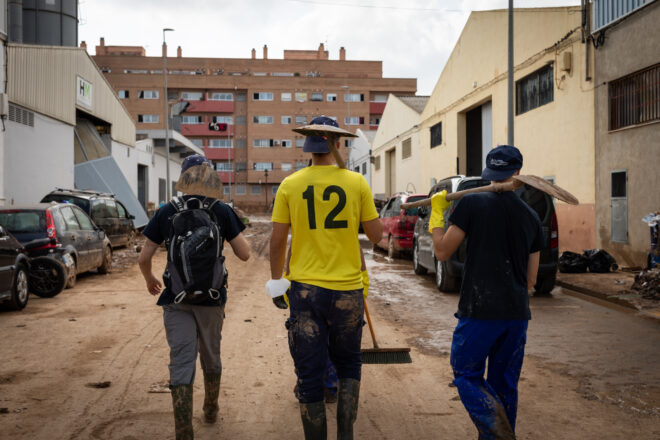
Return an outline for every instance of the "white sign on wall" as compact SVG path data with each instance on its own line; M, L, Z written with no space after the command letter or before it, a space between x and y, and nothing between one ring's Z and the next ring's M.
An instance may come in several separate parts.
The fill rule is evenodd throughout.
M77 76L76 87L77 104L92 109L93 105L92 96L92 83L85 80L79 76Z

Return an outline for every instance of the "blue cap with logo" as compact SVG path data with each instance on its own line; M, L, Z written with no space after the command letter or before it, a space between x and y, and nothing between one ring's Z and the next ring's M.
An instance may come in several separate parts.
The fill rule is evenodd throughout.
M330 151L326 137L320 136L307 136L305 140L303 148L303 152L316 153L329 153ZM339 127L337 123L334 119L324 116L319 116L314 118L310 121L310 125L326 125L335 127Z
M486 159L486 166L482 173L482 178L488 180L495 181L507 179L513 175L515 171L522 168L523 160L522 154L516 147L508 145L501 145L488 152Z
M191 167L209 163L208 159L200 155L196 154L192 155L186 157L182 163L181 168L181 172L182 174Z

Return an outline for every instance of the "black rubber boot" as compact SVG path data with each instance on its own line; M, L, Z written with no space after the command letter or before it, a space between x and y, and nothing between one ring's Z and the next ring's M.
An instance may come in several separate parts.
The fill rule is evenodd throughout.
M205 396L203 408L204 422L212 424L216 422L219 409L218 402L221 378L221 373L208 373L204 372L204 380Z
M327 440L327 427L325 407L325 402L321 401L308 404L300 403L300 409L303 428L305 436L305 440Z
M176 440L194 440L193 426L192 424L193 388L192 384L187 384L185 385L180 385L170 386L173 404L175 424L175 428Z
M359 398L360 381L353 379L339 379L337 415L337 440L353 440L353 425L357 417L358 402Z

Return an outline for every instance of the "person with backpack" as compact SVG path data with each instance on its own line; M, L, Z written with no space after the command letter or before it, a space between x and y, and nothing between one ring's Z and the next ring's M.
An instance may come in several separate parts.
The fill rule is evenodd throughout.
M448 220L450 225L445 233L444 211L450 206L445 190L432 196L432 210L429 226L433 239L435 257L440 261L447 261L466 238L467 242L465 265L457 313L458 323L453 334L450 359L458 392L462 402L478 430L480 439L491 440L514 439L518 394L517 387L523 362L528 322L531 318L528 291L536 282L540 252L544 245L544 236L538 215L511 190L500 193L488 192L467 195L457 203ZM516 147L503 145L491 150L486 157L486 165L481 178L495 182L507 182L520 173L523 162L523 156ZM487 377L483 378L488 361Z
M162 307L166 336L170 349L169 380L174 412L176 440L194 439L192 420L193 386L197 353L199 351L204 380L205 397L203 408L204 422L215 423L217 418L219 390L222 368L220 353L221 332L225 315L224 309L227 298L227 274L222 253L224 241L228 242L234 253L240 260L247 261L250 255L249 244L241 232L246 228L232 208L217 199L221 194L221 182L205 157L192 154L182 162L181 173L176 189L184 193L183 197L176 197L159 209L142 232L146 239L138 260L140 268L150 294L160 294L157 304ZM161 293L162 284L152 273L152 258L158 247L164 240L167 248L167 265L163 276L164 288Z
M362 175L336 166L327 139L322 136L307 136L302 151L312 154L312 165L285 178L278 189L272 215L273 229L270 242L270 256L271 278L266 285L266 291L272 298L281 297L287 292L290 305L290 316L286 323L289 335L289 346L296 371L302 424L306 439L324 439L327 435L323 382L328 356L336 368L338 379L337 425L338 439L353 439L353 425L356 420L361 376L361 343L364 309L360 251L358 232L361 223L370 241L375 243L381 239L382 228L369 186ZM289 229L292 232L288 281L283 275ZM311 121L311 125L339 127L335 120L320 115Z

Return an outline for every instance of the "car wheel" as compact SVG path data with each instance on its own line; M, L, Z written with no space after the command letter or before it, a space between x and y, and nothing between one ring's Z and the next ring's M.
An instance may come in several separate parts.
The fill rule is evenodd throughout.
M31 266L29 274L29 290L37 296L47 298L54 297L64 289L67 282L67 271L65 266L60 262L52 258L43 256L36 258L31 261Z
M389 259L390 258L395 258L399 255L395 248L394 244L394 240L392 236L389 236L388 243L388 247L387 251Z
M98 267L98 272L102 274L106 274L109 273L112 267L112 251L109 245L105 249L103 257L103 261L102 265Z
M72 288L75 286L77 279L77 264L76 260L72 255L71 257L73 261L68 273L66 284L65 288L68 289Z
M448 274L447 267L447 263L442 261L435 260L435 276L436 286L439 291L447 293L450 292L455 292L457 289L457 284L456 279Z
M419 254L418 256L419 251L417 242L416 239L413 243L413 252L412 250L413 265L414 273L418 275L423 275L427 273L427 269L419 264Z
M556 280L556 272L554 274L540 278L538 278L536 283L534 287L535 287L535 295L549 295L554 288Z
M27 304L29 296L28 281L28 274L27 269L23 266L17 266L16 273L14 279L14 283L12 287L10 306L11 309L16 310L22 310Z

